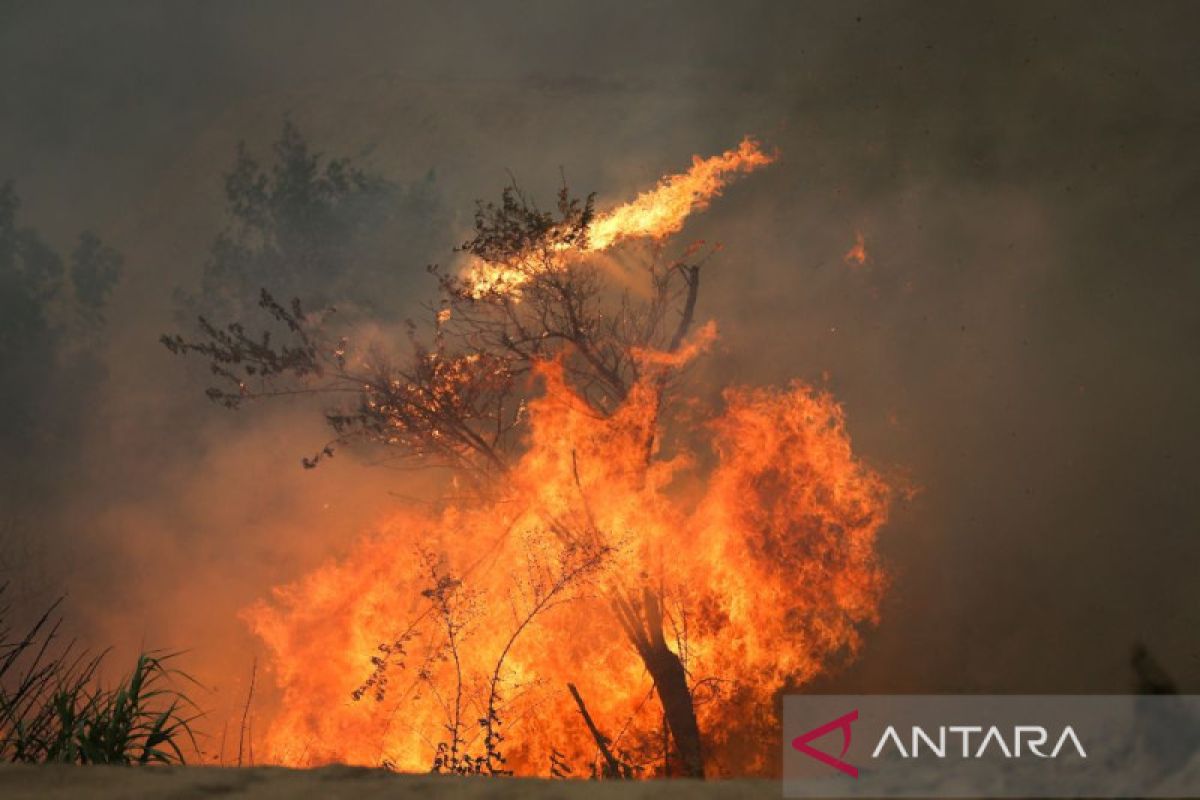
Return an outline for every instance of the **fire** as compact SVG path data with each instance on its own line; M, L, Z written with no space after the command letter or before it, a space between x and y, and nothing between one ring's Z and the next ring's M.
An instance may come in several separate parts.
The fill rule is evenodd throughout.
M648 776L673 772L664 749L664 714L644 653L640 657L620 603L659 598L662 640L683 664L710 775L761 774L770 770L778 750L775 699L780 691L801 685L860 647L860 626L875 622L885 582L874 543L888 515L890 488L852 449L842 409L830 394L797 381L779 388L728 386L717 402L687 396L664 402L663 385L682 366L702 356L718 333L711 322L665 351L634 349L638 375L617 405L602 414L585 398L561 356L534 362L520 452L493 493L430 509L400 511L358 542L344 556L273 592L243 614L267 650L281 702L256 749L274 763L301 766L343 762L425 772L436 759L476 758L519 774L588 776L599 762L598 748L567 685L573 684L616 757ZM679 230L688 213L704 207L735 174L758 168L773 159L748 138L735 150L704 160L595 220L585 246L595 252L628 237L662 237ZM530 254L546 266L558 261Z
M705 209L737 175L749 173L772 163L777 155L763 150L758 142L746 136L736 148L708 158L694 155L691 168L687 172L663 176L654 188L641 193L632 201L598 214L589 228L586 243L574 248L583 253L602 252L624 240L640 238L661 239L680 232L690 214ZM474 259L465 269L465 277L475 298L505 294L519 299L521 287L529 280L530 273L556 268L560 261L532 254L520 265L496 265Z
M857 650L859 623L874 621L884 580L874 552L875 536L887 517L888 487L853 455L841 408L830 396L798 382L780 389L731 388L705 422L701 444L716 462L705 469L699 452L684 448L645 467L644 444L659 428L650 385L639 383L619 413L598 419L569 388L559 365L551 361L539 370L546 392L531 404L530 446L514 471L505 498L481 507L451 507L437 515L401 513L357 544L344 559L274 591L272 599L247 611L247 619L266 645L283 698L264 743L272 761L293 766L338 761L427 771L446 726L458 661L464 678L462 718L469 721L466 750L482 750L476 721L486 713L489 680L516 626L564 573L579 567L595 542L567 542L555 533L556 522L587 519L592 530L607 531L612 549L516 638L500 671L513 718L504 719L506 765L522 774L547 774L553 750L580 769L593 762L595 748L565 687L576 683L593 716L617 747L632 751L661 723L646 670L611 619L604 592L631 576L650 576L667 598L667 629L690 673L713 770L740 775L765 770L777 745L770 729L774 693L815 677L831 656ZM450 607L462 616L456 655L446 652L444 627L430 588L454 580ZM386 695L352 698L371 671L372 658L388 661Z
M860 232L855 232L855 243L848 252L844 255L843 260L848 266L855 267L861 266L865 264L869 257L866 249L864 235Z
M659 238L678 233L691 213L704 210L736 175L750 172L772 163L777 156L763 151L755 140L745 137L737 148L706 159L694 155L692 167L686 172L663 177L654 189L642 193L634 200L599 216L590 228L588 244L591 251L605 250L624 238L648 237Z

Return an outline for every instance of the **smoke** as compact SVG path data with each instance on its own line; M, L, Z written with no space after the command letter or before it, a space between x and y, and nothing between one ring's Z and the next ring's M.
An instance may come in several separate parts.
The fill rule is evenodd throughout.
M417 487L412 476L340 457L312 472L298 465L326 436L312 407L300 403L224 413L201 398L205 376L168 355L155 340L176 327L172 292L196 288L212 238L222 229L222 180L240 140L264 154L288 116L320 151L347 156L401 184L436 175L440 241L423 218L394 221L395 308L409 313L434 290L423 266L466 234L475 198L493 198L509 173L548 205L562 169L575 189L599 191L599 207L629 199L660 175L756 134L780 151L779 163L736 184L684 233L726 244L706 273L699 316L719 320L722 343L704 368L721 382L824 381L845 404L857 451L920 487L881 537L895 577L879 629L868 634L862 658L819 688L876 691L1125 689L1127 647L1143 638L1185 686L1200 679L1192 635L1200 621L1191 587L1198 554L1197 421L1195 219L1200 158L1192 146L1200 97L1196 59L1185 59L1200 23L1194 5L1158 5L1154 13L1080 5L739 4L658 3L615 10L602 4L532 3L519 10L457 4L122 5L17 3L0 12L1 166L23 197L25 219L58 243L93 227L124 254L125 273L107 317L106 380L86 406L86 429L53 506L3 535L22 580L69 592L71 620L93 645L190 647L202 679L222 683L217 720L235 706L256 647L236 613L265 592L341 551ZM871 260L851 270L842 259L860 231Z

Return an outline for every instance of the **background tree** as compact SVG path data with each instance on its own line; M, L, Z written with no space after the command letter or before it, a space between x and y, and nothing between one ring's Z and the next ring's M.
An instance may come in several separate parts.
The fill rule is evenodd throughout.
M47 438L69 438L75 431L75 402L95 388L104 375L97 352L108 301L122 271L122 256L89 230L82 233L68 260L63 258L34 228L18 223L19 199L11 183L0 184L0 438L9 454L19 445L27 447Z
M22 562L45 536L47 503L71 485L89 415L84 411L95 402L107 376L103 356L109 301L122 273L122 256L89 230L82 233L66 259L34 228L19 221L20 201L11 183L0 184L0 504L4 518L0 523L0 547L8 556L0 558L0 580L12 580L8 595L19 606L40 601L36 596L52 589L35 583L33 565Z
M98 325L105 321L104 312L112 291L119 280L122 268L122 258L116 250L105 245L95 233L88 231L81 234L76 248L72 253L70 274L77 311L89 325Z
M431 169L421 180L402 185L362 168L346 157L331 158L313 150L296 124L286 119L267 164L260 163L243 141L238 146L232 166L224 177L227 225L214 239L196 291L177 291L177 303L186 318L199 314L228 318L242 315L264 285L286 296L299 295L320 306L335 301L359 306L376 319L397 313L395 308L378 303L382 288L394 289L403 283L403 273L394 268L397 249L420 258L431 250L440 215L435 174Z

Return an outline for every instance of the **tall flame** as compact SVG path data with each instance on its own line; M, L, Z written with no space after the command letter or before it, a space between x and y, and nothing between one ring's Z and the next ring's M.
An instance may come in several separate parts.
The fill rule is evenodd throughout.
M830 395L796 381L783 388L729 387L717 404L661 402L664 374L699 356L717 335L711 322L674 352L636 351L641 376L615 410L603 416L576 392L561 360L539 361L534 372L543 390L527 404L524 449L494 499L398 513L336 560L283 587L244 613L264 645L282 698L259 748L276 764L313 765L337 761L421 771L448 747L473 756L502 751L505 767L521 774L587 774L597 763L597 747L567 686L572 683L619 758L643 763L645 775L664 773L664 719L652 679L613 609L613 598L646 589L662 598L664 639L686 669L711 775L759 774L770 770L777 751L776 693L814 678L832 658L856 653L862 624L875 621L885 580L876 558L875 539L888 514L889 486L854 455L841 408ZM766 165L773 159L748 138L737 149L705 160L594 220L587 247L596 252L631 237L660 237L676 232L735 175ZM518 290L520 284L480 275L493 282L487 291Z
M584 775L597 750L566 688L576 683L594 719L619 751L636 752L661 741L661 709L655 706L652 681L603 599L615 587L648 580L667 597L666 636L688 668L712 774L754 774L768 770L776 748L772 699L781 688L809 681L832 656L856 651L859 624L875 620L884 579L875 557L875 536L887 517L888 486L853 456L841 409L830 396L797 382L780 389L729 388L690 443L675 442L671 458L657 433L661 412L652 374L637 385L613 416L600 418L571 389L559 362L547 362L537 370L546 392L530 403L529 447L512 472L504 498L482 507L454 506L439 514L398 513L344 557L283 588L245 613L268 651L283 703L264 738L270 761L293 765L347 762L427 771L454 709L459 674L468 752L480 752L490 679L501 677L506 766L522 774L549 774L551 753ZM519 629L523 619L589 552L557 535L565 521L580 529L582 521L605 534L613 550ZM451 653L439 593L449 587L451 613L461 624ZM373 662L386 665L384 694L376 681L355 701ZM658 455L647 466L647 441Z

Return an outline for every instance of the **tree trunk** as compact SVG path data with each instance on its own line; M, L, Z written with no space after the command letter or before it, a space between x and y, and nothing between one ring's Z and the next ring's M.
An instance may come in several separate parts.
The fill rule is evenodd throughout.
M668 647L664 637L661 605L657 596L649 588L645 588L640 602L618 595L612 603L622 626L636 648L653 680L685 777L704 778L704 764L699 730L686 673L679 656Z

